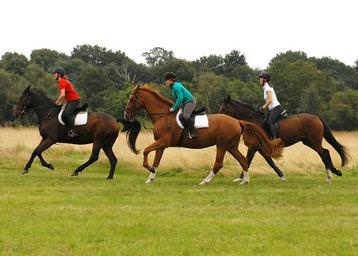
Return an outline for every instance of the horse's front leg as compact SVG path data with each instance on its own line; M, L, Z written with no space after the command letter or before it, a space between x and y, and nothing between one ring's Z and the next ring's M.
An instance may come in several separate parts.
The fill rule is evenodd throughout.
M167 147L165 142L160 139L155 142L144 149L143 154L143 167L145 167L150 173L147 180L146 179L146 183L150 183L154 181L156 174L156 169L159 165L161 159L164 152L164 149ZM153 166L150 166L148 160L148 156L150 152L155 151L153 150L157 151L155 153L155 158L153 164Z
M22 173L23 175L28 173L31 166L36 156L41 156L41 153L47 149L56 142L51 139L47 138L46 139L42 139L42 140L38 146L36 147L27 163L24 168L23 172Z

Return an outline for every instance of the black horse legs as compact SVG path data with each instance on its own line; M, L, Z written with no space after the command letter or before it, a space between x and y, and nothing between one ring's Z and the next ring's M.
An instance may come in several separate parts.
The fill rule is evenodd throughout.
M41 153L47 149L56 142L48 138L45 139L42 139L42 140L38 146L36 147L26 165L25 166L22 174L24 174L28 173L31 166L36 156L38 156L40 159L42 165L50 169L54 167L53 166L45 161L41 155Z
M72 176L78 176L79 173L84 169L90 165L98 160L99 156L99 152L101 148L101 146L99 142L97 141L95 142L94 142L91 155L88 161L87 161L76 169L74 171L72 174Z

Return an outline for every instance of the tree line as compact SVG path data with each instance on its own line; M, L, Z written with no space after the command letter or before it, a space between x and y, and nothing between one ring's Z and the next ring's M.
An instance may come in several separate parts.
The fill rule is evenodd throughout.
M83 101L88 102L91 110L107 112L117 117L121 116L133 85L143 83L151 84L166 96L171 97L169 91L162 86L164 74L169 71L175 71L179 79L193 92L199 104L207 107L210 113L217 112L226 95L230 95L235 99L248 103L254 107L263 103L262 90L258 84L258 73L261 71L248 66L244 53L234 50L225 55L210 55L191 61L175 57L174 52L158 47L154 48L142 54L147 64L137 63L121 51L113 51L97 45L79 45L68 55L49 49L37 49L32 51L30 58L15 52L8 52L3 55L0 62L0 124L5 125L13 119L12 110L25 87L31 85L42 90L55 100L58 93L56 82L51 75L51 71L54 67L61 66L65 68L68 76L79 92ZM288 51L276 55L270 62L266 70L271 74L272 82L280 101L290 114L306 112L318 115L326 120L335 130L358 130L358 59L354 66L349 66L335 59L328 57L308 57L306 53L299 51ZM33 115L30 115L16 123L31 124L37 120Z

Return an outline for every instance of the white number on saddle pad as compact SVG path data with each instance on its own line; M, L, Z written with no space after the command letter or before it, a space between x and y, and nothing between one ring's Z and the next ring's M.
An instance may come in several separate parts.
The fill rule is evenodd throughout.
M195 116L195 120L194 127L197 129L204 128L208 128L209 126L208 118L207 114L203 114L205 115L197 115ZM182 130L184 127L179 118L181 113L182 113L182 109L179 109L178 113L177 111L176 120L178 125Z
M75 126L79 126L88 124L87 123L88 117L88 111L84 112L80 112L76 115L75 120ZM63 105L61 108L61 110L58 116L58 121L59 121L61 125L65 126L65 124L62 118L62 115L64 110L66 106L67 105Z

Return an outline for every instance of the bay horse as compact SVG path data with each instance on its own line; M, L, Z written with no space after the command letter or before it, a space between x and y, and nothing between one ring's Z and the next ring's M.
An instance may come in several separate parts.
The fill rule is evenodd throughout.
M30 158L25 166L22 174L27 174L36 156L38 157L42 165L47 168L53 170L53 165L49 163L43 158L42 153L57 142L75 144L88 144L93 143L92 153L89 160L74 170L71 176L76 176L84 169L99 159L99 150L103 149L110 162L110 170L107 179L113 179L116 166L117 160L112 148L119 134L119 127L116 119L108 114L95 112L89 112L87 124L80 126L75 126L75 130L79 136L72 138L67 136L66 128L59 123L58 116L61 107L57 105L41 91L35 88L28 86L22 94L14 111L16 117L22 117L29 109L33 109L38 117L39 123L39 131L42 138L41 142L34 150Z
M182 135L182 130L178 125L176 121L176 113L169 112L173 102L147 86L136 86L132 91L125 109L123 122L124 126L123 131L127 131L127 141L130 148L133 152L138 153L136 146L136 140L140 130L141 126L139 122L135 120L138 111L144 107L154 125L153 131L155 142L145 148L143 152L143 165L149 172L149 176L145 183L150 183L154 181L156 172L165 149L168 147L183 147L197 149L204 148L215 145L217 149L215 163L212 169L208 175L199 185L208 184L223 166L223 160L227 150L239 163L243 170L244 176L241 184L249 183L248 164L245 157L239 152L238 147L241 135L243 135L244 142L249 147L253 147L257 148L269 156L276 158L281 156L282 150L281 140L270 141L264 131L256 125L249 122L238 120L232 117L222 114L216 114L208 115L209 128L198 129L199 138L189 139ZM148 162L148 154L155 150L155 156L152 166Z
M323 137L337 151L341 158L343 167L348 161L348 154L346 148L337 141L325 121L321 118L315 115L306 113L291 115L287 118L279 121L278 137L283 140L285 148L301 141L307 146L316 151L320 157L326 168L327 182L331 182L332 178L332 172L338 176L342 176L342 172L334 167L328 150L322 147L322 143ZM228 95L220 107L219 112L229 115L238 119L252 122L262 127L265 116L265 114L255 110L247 104L234 100ZM259 150L255 150L254 148L250 148L247 153L247 159L249 167L254 156L257 151L263 156L268 163L283 180L285 176L283 173L276 165L273 161L272 158L264 154Z

